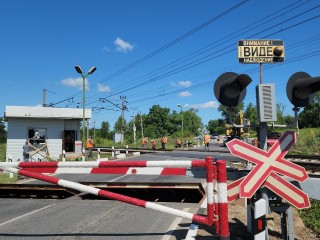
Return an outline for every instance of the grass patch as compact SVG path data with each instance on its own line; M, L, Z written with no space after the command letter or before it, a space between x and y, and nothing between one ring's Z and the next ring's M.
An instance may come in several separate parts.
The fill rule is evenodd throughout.
M292 147L289 153L292 154L314 155L320 155L320 129L318 128L310 128L306 129L301 129L299 130L299 134L297 134L297 140L296 144Z
M17 174L13 174L13 176L14 177L10 178L10 174L8 173L1 173L0 176L0 183L3 184L8 184L16 182L18 180L18 176Z
M318 234L320 234L320 201L318 200L310 199L311 204L311 208L302 210L299 210L299 213L303 221L306 226L314 231Z

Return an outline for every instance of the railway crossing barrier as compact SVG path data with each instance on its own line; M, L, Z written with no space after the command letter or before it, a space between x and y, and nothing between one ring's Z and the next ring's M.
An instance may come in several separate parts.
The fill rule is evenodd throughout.
M69 162L26 162L0 163L0 168L7 172L14 173L24 176L29 177L65 187L92 194L105 198L111 199L137 206L151 209L191 220L195 222L209 226L215 226L216 232L220 239L229 240L228 208L227 199L227 185L226 162L223 160L218 160L214 162L212 157L208 156L205 160L189 160L167 161L148 161L144 160L130 161L119 161ZM119 174L125 174L122 172L131 172L131 174L143 174L149 171L140 170L151 168L154 170L159 167L158 171L153 171L152 175L176 175L177 172L181 175L186 175L186 168L206 168L207 215L200 215L187 212L158 204L112 192L74 182L43 174L44 173L61 173L60 168L79 168L77 169L88 168L87 172L94 173L108 173L108 171L114 172L118 171ZM217 197L214 197L214 182L217 182ZM213 200L217 198L217 203Z

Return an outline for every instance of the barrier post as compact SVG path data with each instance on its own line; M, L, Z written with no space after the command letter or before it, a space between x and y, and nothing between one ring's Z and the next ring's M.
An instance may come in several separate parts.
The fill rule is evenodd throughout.
M100 159L100 148L96 149L98 150L97 157L97 161L101 160Z
M11 154L9 154L7 161L8 162L13 162ZM9 175L10 178L13 178L13 173L10 172Z
M215 183L214 190L214 215L217 216L219 215L218 199L217 192L218 191L217 186L217 165L216 162L213 166L213 177L215 182L214 185Z
M128 145L126 145L126 155L128 155Z
M65 162L65 152L66 154L65 150L63 150L62 157L62 161Z
M218 198L219 218L219 232L220 240L230 240L229 226L228 221L228 211L227 190L227 181L226 162L223 160L218 160L217 163L217 171L218 191Z
M115 156L114 147L113 145L112 147L112 157L114 157Z
M266 225L265 227L266 219L266 203L265 199L262 198L260 199L254 203L254 222L253 227L254 225L254 240L263 240L267 239L266 236Z
M82 160L84 163L85 159L85 148L83 148L82 151Z
M214 217L214 206L213 195L214 191L213 186L213 177L214 173L213 168L213 159L211 156L207 156L206 159L206 179L207 185L206 183L207 193L207 210L208 222L211 226L212 225Z

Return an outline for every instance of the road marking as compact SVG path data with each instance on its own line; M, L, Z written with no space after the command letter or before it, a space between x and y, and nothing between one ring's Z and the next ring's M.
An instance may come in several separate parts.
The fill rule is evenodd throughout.
M49 205L48 205L44 207L33 211L20 216L9 220L0 224L0 227L12 222L13 222L20 219L32 214L36 213L52 206L56 204L51 204Z
M191 224L189 228L188 234L187 235L185 239L186 240L193 240L195 239L197 235L198 229L199 226L195 224Z
M178 217L176 217L170 226L167 230L167 231L166 235L160 240L170 240L171 237L173 232L176 231L177 228L179 223L182 221L182 218ZM181 211L183 211L187 212L191 209L189 208L185 208ZM176 229L174 230L171 229Z

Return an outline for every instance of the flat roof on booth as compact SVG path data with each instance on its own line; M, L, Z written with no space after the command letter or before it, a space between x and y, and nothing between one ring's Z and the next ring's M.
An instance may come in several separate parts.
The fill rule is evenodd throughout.
M46 107L18 106L6 106L5 115L5 119L10 118L45 118L68 119L82 119L83 117L83 109L75 108L62 108ZM85 119L90 119L92 115L92 110L90 109L86 109L85 112Z

